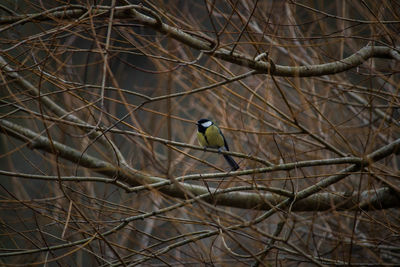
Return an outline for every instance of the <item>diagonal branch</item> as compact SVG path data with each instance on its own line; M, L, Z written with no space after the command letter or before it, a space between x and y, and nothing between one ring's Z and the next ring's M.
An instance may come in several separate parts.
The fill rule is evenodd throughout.
M70 147L55 141L50 141L47 137L41 136L30 130L3 119L0 122L0 128L6 133L18 139L28 143L30 148L58 154L58 156L109 177L118 179L114 184L118 185L123 182L131 186L142 186L151 190L154 189L153 185L161 183L165 185L158 188L160 192L183 199L187 198L186 189L195 196L206 195L211 191L216 194L207 196L202 200L215 204L240 208L268 210L275 205L289 204L294 200L290 197L270 193L230 192L218 195L218 189L181 182L179 187L167 180L162 178L143 174L138 171L127 166L117 167L96 157L90 156ZM325 193L315 194L324 188L337 182L355 172L359 171L362 167L384 158L399 150L400 138L396 141L375 151L359 162L346 168L338 174L327 178L310 187L299 192L296 196L296 202L293 207L293 211L327 210L332 208L341 209L355 209L361 203L364 208L374 207L387 208L400 206L400 200L395 198L395 193L386 188L379 189L379 194L368 191L361 193L361 198L357 192L351 193ZM273 170L284 170L283 166L277 166L218 174L198 174L199 178L207 178L244 175L267 172ZM288 165L286 169L296 168L303 165L299 163ZM246 190L257 190L259 187L251 187ZM371 198L371 194L376 194L376 198ZM185 176L178 179L185 180Z
M124 165L128 165L127 164L125 159L117 147L113 142L106 138L103 132L93 130L84 126L90 126L90 125L76 116L66 110L59 105L55 102L49 97L42 94L31 82L27 80L22 76L13 68L9 64L1 55L0 57L0 70L4 72L6 75L20 86L25 89L33 95L38 97L39 101L55 114L61 119L63 118L68 121L78 124L80 128L87 132L89 136L92 140L99 140L100 143L111 152L111 151L115 153L118 162Z

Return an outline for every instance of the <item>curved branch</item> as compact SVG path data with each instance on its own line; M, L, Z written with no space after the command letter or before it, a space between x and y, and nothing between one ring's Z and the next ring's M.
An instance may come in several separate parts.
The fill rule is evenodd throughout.
M87 132L89 137L93 140L98 140L106 148L110 151L114 152L118 161L123 165L127 165L126 161L122 154L114 143L105 137L104 132L96 131L83 126L91 126L79 118L66 110L60 106L49 97L41 93L31 82L27 80L22 76L13 68L9 64L1 55L0 57L0 71L4 71L8 77L13 79L18 85L25 89L33 95L38 97L39 101L55 114L61 119L63 118L68 121L76 123L82 126L78 126Z
M193 195L198 196L215 192L214 195L209 195L202 200L215 204L240 208L251 209L269 210L273 206L292 200L283 195L255 192L230 192L222 194L216 189L181 182L178 186L162 178L142 174L138 171L128 167L118 167L95 157L84 154L77 150L55 141L51 141L46 137L41 136L30 130L6 120L2 119L0 125L4 132L18 139L30 143L29 148L38 149L52 153L56 153L63 158L91 169L96 172L114 178L117 174L117 179L114 184L119 185L123 182L133 186L142 186L149 189L153 189L153 185L159 183L165 183L164 187L159 187L159 191L174 197L187 198L186 190L190 191ZM400 206L400 201L393 192L385 188L379 189L379 194L375 192L363 192L359 197L357 193L325 193L315 194L320 190L340 180L354 172L360 170L364 166L379 160L397 151L400 146L400 139L368 155L366 160L360 160L336 175L331 176L308 188L298 193L296 197L299 201L295 201L292 211L320 211L335 208L344 210L359 208L361 202L364 209L371 207L388 208ZM271 167L239 171L229 173L196 175L200 178L208 178L220 176L231 176L265 172L273 170L284 170L283 166L278 165ZM303 164L294 163L292 164L285 164L287 169L299 167ZM350 162L354 162L354 158L350 158ZM345 163L339 159L338 163ZM371 198L371 194L375 194L373 198ZM252 189L257 190L257 186Z
M286 77L304 77L328 75L343 72L361 65L364 62L370 58L385 58L394 59L400 61L400 57L399 48L393 48L382 46L365 46L355 53L344 59L329 63L304 66L288 66L278 65L271 62L266 62L258 60L236 52L232 53L230 50L221 48L217 49L213 49L215 45L208 36L200 37L186 32L162 22L155 12L150 12L154 17L147 16L137 10L143 10L142 6L132 5L115 7L115 18L126 19L132 18L143 25L148 26L159 32L168 36L186 45L220 59L232 63L255 70L260 73ZM33 17L36 21L57 19L69 19L78 18L87 12L87 7L75 5L73 6L64 6L64 11L59 11L61 7L52 12L14 16L5 16L0 19L0 24L8 24L12 23L12 26L29 22ZM93 16L106 16L111 7L103 6L97 6L91 10ZM5 26L0 32L10 28L10 26Z

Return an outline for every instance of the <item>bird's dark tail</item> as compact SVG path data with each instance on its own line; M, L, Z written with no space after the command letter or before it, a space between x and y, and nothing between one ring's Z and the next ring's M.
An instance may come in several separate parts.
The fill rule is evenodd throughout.
M227 155L223 154L223 156L228 163L231 167L233 171L237 171L235 170L239 169L239 166L233 158L229 155Z

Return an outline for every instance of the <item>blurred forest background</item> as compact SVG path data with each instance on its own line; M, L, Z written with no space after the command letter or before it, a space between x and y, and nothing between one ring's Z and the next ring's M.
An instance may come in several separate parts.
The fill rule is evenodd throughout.
M215 0L177 1L3 0L0 6L0 265L5 266L150 266L323 266L327 265L398 266L400 262L400 121L400 1L390 0L285 1ZM241 167L232 173L218 150L199 147L196 140L196 121L201 118L209 118L219 125L228 141L232 155Z

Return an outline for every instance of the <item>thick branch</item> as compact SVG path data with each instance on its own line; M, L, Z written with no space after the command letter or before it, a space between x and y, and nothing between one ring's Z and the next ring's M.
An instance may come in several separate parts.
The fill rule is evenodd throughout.
M83 166L91 169L96 172L129 184L131 186L143 185L151 189L153 184L167 181L166 179L145 175L127 167L118 168L111 164L100 159L90 156L70 147L55 141L51 142L47 137L43 137L28 129L3 119L0 122L0 128L6 133L16 138L29 143L31 148L46 151L50 153L56 154L60 157ZM362 204L363 209L376 208L382 208L400 207L400 202L393 192L385 188L380 189L376 192L370 191L362 192L360 196L356 193L346 194L348 193L324 193L316 194L326 183L332 184L333 180L340 176L341 179L350 174L349 168L355 168L350 171L357 171L362 164L355 164L348 168L340 174L324 179L315 186L303 191L307 191L308 197L297 196L302 199L297 201L293 207L293 211L320 211L334 208L347 210L357 208ZM171 183L159 188L160 191L168 195L185 199L187 197L186 190L197 196L215 192L214 195L204 198L205 201L215 204L248 209L261 209L266 210L270 209L272 205L276 205L288 198L286 197L268 193L232 192L221 194L214 188L206 188L201 186L184 183L180 183L181 188ZM393 143L378 150L368 156L368 160L362 163L368 164L381 159L389 155L398 149L400 142L400 138ZM270 170L270 167L254 170L245 170L241 172L232 172L231 175L247 174ZM277 166L273 166L274 171Z
M115 7L115 18L123 19L132 18L143 25L148 26L159 32L195 49L199 50L226 61L255 70L260 73L269 74L276 76L295 77L304 77L328 75L343 72L358 66L370 58L386 58L400 60L400 55L398 49L381 46L367 46L362 48L357 52L344 59L337 61L328 63L305 66L285 66L253 59L242 54L234 52L233 54L229 49L215 48L212 39L206 36L203 38L187 33L177 28L162 22L155 12L137 5ZM76 19L88 12L84 6L79 7L75 6L64 6L65 10L60 11L61 7L56 9L52 12L14 16L7 16L0 18L0 24L10 24L15 25L33 21L52 20L55 18L62 19ZM97 6L97 9L91 10L93 16L106 16L111 8L104 6ZM144 14L138 11L142 9L150 12L153 17ZM0 32L10 28L10 26L5 26Z

